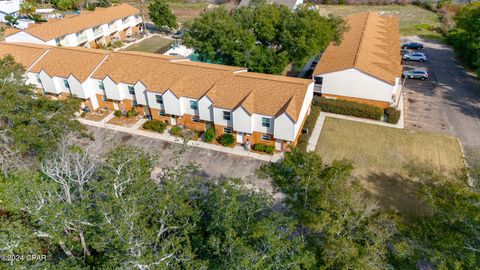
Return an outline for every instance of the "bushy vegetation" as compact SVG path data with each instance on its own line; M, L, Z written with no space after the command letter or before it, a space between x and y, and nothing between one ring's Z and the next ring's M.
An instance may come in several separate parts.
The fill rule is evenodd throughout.
M218 142L224 146L231 146L235 143L235 139L234 139L233 135L225 133L223 134L217 138Z
M159 133L163 133L166 127L166 126L165 122L158 120L149 120L143 124L143 128L149 130L155 131Z
M210 128L209 128L204 132L203 136L203 140L206 142L210 142L214 140L216 136L215 131L216 130L212 127Z
M181 136L183 128L177 125L176 125L172 127L171 128L169 131L170 134L174 136L178 136L177 137Z
M273 154L275 149L274 146L262 144L263 143L257 143L253 145L253 150L261 152L264 152L269 154Z
M173 29L177 27L176 17L171 11L167 1L163 0L154 0L148 5L149 15L150 19L153 21L157 28L161 29L165 27Z
M126 112L126 116L127 118L131 118L137 116L138 114L138 113L133 107L132 109Z
M460 9L454 17L454 20L456 24L455 28L447 33L447 41L454 46L456 52L465 64L476 70L479 77L480 75L480 2L472 2L474 3L467 4Z
M313 104L320 107L322 111L340 114L358 117L372 119L377 120L381 120L384 113L383 109L377 106L370 105L356 102L339 99L331 99L323 97L314 97Z
M387 122L393 124L397 124L400 118L401 112L402 111L395 109L397 108L391 107L387 107L389 108L385 109L385 113L387 116Z
M114 112L114 116L117 117L121 117L123 115L122 111L118 110L115 110Z
M204 12L190 25L186 25L186 31L182 38L182 43L194 49L201 61L210 61L223 64L247 67L251 71L276 74L281 73L288 64L293 62L299 65L304 64L307 60L327 47L332 40L339 41L345 23L338 17L321 17L317 11L302 6L294 11L289 10L286 6L269 4L265 1L258 1L250 7L235 8L231 13L223 7Z
M297 147L298 148L302 151L306 151L308 145L308 141L315 126L317 120L320 114L320 107L316 106L312 106L311 109L310 113L307 117L304 124L302 132L298 140Z

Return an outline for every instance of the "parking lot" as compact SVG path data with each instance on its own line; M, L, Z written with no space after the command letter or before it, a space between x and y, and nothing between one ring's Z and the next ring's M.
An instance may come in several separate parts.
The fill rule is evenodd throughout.
M451 134L459 138L465 148L471 147L475 148L480 147L480 83L476 77L466 71L457 61L453 50L444 44L420 39L414 37L407 40L423 43L424 47L422 51L426 53L428 61L424 63L416 62L404 62L404 69L417 68L426 68L429 73L429 79L424 81L419 80L407 79L404 86L405 114L405 123L407 128Z
M258 168L267 162L256 159L239 156L196 147L188 147L184 153L180 154L181 146L177 144L141 136L134 136L130 134L103 128L87 126L97 140L102 140L106 146L115 146L125 144L138 147L150 153L157 155L159 159L159 168L174 164L176 158L179 158L181 164L196 163L200 168L200 175L207 177L215 177L242 178L247 181L251 181L254 186L271 192L272 187L269 180L256 177L255 172Z

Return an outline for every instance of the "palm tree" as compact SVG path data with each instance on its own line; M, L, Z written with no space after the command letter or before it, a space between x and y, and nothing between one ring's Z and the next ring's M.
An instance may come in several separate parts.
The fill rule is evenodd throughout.
M30 18L34 15L36 11L36 7L35 3L28 1L22 1L24 2L20 3L20 9L19 11L20 15L26 16L26 17Z

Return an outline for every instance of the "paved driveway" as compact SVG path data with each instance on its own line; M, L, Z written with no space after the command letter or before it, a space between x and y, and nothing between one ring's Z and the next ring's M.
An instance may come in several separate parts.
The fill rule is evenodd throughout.
M417 67L422 66L427 68L431 77L429 80L423 82L418 80L407 80L405 85L406 127L409 128L448 133L459 138L463 146L468 149L480 147L480 83L478 79L472 75L468 74L464 68L456 61L454 52L451 48L445 45L416 38L408 38L409 40L422 42L425 46L424 51L430 60L425 64L409 62L407 66Z
M181 164L187 164L190 162L196 162L200 167L200 174L207 177L217 177L240 178L252 182L256 187L271 191L272 188L269 180L259 178L255 176L255 171L266 162L261 160L234 155L196 147L188 147L184 154L179 155L180 145L178 144L159 140L142 136L135 136L130 134L103 128L87 126L97 140L101 139L107 145L111 146L115 145L126 144L139 147L150 153L155 154L159 156L159 163L163 165L170 165L174 164L174 158L180 156Z

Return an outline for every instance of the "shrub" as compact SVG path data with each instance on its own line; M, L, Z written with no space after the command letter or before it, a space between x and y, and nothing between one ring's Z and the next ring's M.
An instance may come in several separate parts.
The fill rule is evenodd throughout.
M274 147L270 145L260 144L262 143L258 143L254 145L253 146L253 150L261 152L264 152L269 154L273 154L274 150Z
M204 132L203 136L203 140L206 142L211 142L214 138L215 140L215 129L213 128L209 128Z
M163 121L157 120L149 120L143 124L143 128L149 130L155 131L161 133L163 133L166 127L166 125Z
M80 116L82 117L82 118L86 116L87 112L83 111Z
M401 111L396 109L397 108L391 107L387 107L389 108L385 109L385 113L387 116L387 121L388 123L397 124L400 118Z
M176 136L181 136L182 128L180 126L176 125L177 126L173 126L170 130L171 131L169 131L171 135Z
M303 129L308 130L308 132L302 133L299 138L298 140L297 147L302 151L306 151L307 145L308 145L308 141L313 130L320 113L320 107L316 106L312 106L310 114L307 117L305 121Z
M128 111L126 115L128 119L129 118L134 117L138 115L138 112L136 111L132 108L132 110Z
M224 133L226 134L222 134L218 139L219 142L224 146L229 146L233 145L235 141L233 135Z
M313 103L315 105L319 106L322 111L352 116L377 120L381 119L384 113L383 109L380 107L361 103L357 102L338 99L328 99L324 97L315 97Z
M116 110L114 113L114 116L119 117L121 117L123 115L121 111L120 110Z

